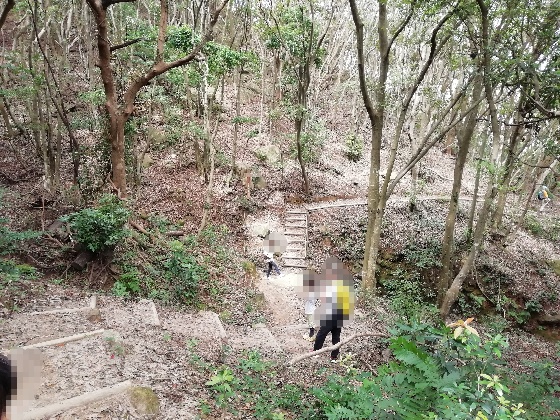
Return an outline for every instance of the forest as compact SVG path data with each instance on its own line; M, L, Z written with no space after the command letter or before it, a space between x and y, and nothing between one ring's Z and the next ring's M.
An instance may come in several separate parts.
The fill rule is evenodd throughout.
M20 373L35 379L18 391L10 418L308 419L560 419L560 172L560 2L556 0L377 0L0 0L0 352L11 357ZM309 273L324 273L329 256L340 259L353 278L356 305L351 322L343 326L337 363L327 363L331 337L322 349L313 351L300 286ZM280 269L272 272L264 256L269 252ZM266 248L273 238L281 238L279 248Z

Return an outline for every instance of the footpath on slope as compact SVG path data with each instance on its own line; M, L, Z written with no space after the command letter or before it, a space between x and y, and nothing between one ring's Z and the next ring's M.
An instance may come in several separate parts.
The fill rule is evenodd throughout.
M248 327L221 323L216 313L206 311L193 313L181 312L148 300L133 302L110 296L93 297L82 292L48 284L45 294L49 300L39 301L29 310L15 313L1 322L0 351L5 354L17 352L17 348L38 348L41 354L43 366L38 389L26 404L27 411L17 409L13 419L63 419L152 418L165 419L195 419L201 390L209 378L203 370L196 367L195 354L203 354L205 359L218 367L229 360L238 360L246 350L258 350L264 357L287 361L292 357L312 351L312 344L306 339L307 328L303 311L304 303L296 294L295 287L300 282L302 269L281 267L281 275L274 273L266 280L264 258L256 285L272 316L266 322ZM317 367L328 362L328 355L309 360L294 369ZM262 255L262 238L252 234L253 251ZM343 336L352 334L361 328L358 321L344 329ZM284 231L279 220L276 225L265 220L273 230Z

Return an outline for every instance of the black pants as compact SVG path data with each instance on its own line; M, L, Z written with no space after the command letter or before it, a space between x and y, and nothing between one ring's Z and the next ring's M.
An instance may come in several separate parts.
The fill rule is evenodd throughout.
M280 271L277 265L274 261L269 261L268 263L267 278L269 277L271 272L273 268L275 269L278 275L280 275Z
M326 326L321 326L317 334L314 345L314 351L318 350L322 348L327 335L330 332L332 336L332 344L334 345L340 342L341 328L336 325L338 324L334 322ZM338 357L340 350L338 349L331 352L331 359L339 358Z

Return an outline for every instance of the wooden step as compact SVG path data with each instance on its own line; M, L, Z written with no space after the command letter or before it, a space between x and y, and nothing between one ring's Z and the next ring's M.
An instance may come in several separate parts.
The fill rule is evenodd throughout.
M305 216L300 218L294 217L288 217L284 220L289 221L306 221L307 218Z
M285 213L290 214L307 214L307 210L289 210Z
M299 228L306 229L306 226L299 225L293 224L286 224L285 227L288 228L292 227L293 228Z
M282 258L285 260L283 261L292 260L303 260L306 258L305 255L289 254L287 255L282 255Z
M297 236L305 235L307 233L305 232L285 232L284 235L288 235L288 236L292 235Z
M293 262L286 262L284 265L284 267L302 268L306 268L308 267L307 264L302 264L297 262L291 263Z
M305 247L289 247L287 248L286 248L285 252L290 252L301 251L305 251Z
M304 243L307 241L304 239L289 239L288 241L289 245L291 243Z

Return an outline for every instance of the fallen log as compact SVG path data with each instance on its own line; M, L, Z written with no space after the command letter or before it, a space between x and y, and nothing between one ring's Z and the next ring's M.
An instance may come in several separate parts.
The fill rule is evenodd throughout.
M187 235L187 232L181 231L169 231L165 233L167 234L165 235L170 236L174 236L172 237L179 236L183 236Z
M108 398L124 392L131 388L132 382L128 380L117 384L90 392L56 403L44 407L38 408L26 413L21 417L25 420L30 420L41 419L46 417L50 417L60 412L62 412Z
M85 338L95 336L101 334L106 331L103 329L83 333L48 341L42 342L21 347L23 349L37 348L57 345L64 344L69 342L81 340Z
M288 363L288 365L292 365L305 359L318 355L322 353L333 351L338 349L342 346L357 338L364 337L379 337L388 338L389 336L383 333L359 333L353 335L346 339L341 341L335 345L323 348L312 352L297 356L291 359Z
M536 320L540 323L545 324L551 324L560 323L560 315L542 315Z

